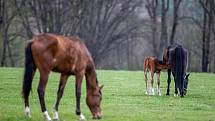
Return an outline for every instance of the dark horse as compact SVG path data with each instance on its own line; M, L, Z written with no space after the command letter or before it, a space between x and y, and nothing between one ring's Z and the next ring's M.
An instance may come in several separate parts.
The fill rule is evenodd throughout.
M84 75L86 77L86 81L87 91L86 102L91 112L94 119L101 119L101 110L100 105L102 98L101 90L103 86L99 87L98 84L94 63L91 56L83 42L77 37L66 37L58 35L52 34L46 34L41 34L34 37L32 39L27 45L25 52L25 67L23 84L22 91L23 96L25 105L25 112L28 117L30 117L29 99L29 95L31 88L33 79L36 69L38 69L40 76L39 84L37 89L42 112L46 120L51 120L51 119L46 109L45 100L44 101L45 90L50 72L52 71L61 73L57 95L56 102L53 108L53 119L59 119L58 114L58 108L61 98L63 95L64 90L67 80L70 75L75 75L76 79L75 85L76 93L76 114L79 115L81 120L85 119L84 115L81 112L80 108L81 86Z
M175 94L173 95L177 96L178 92L178 88L179 89L181 98L182 96L183 98L185 94L186 96L187 91L188 81L189 74L187 75L186 76L187 64L188 55L187 50L180 45L170 45L172 46L168 46L164 53L163 57L163 61L171 66L172 67L168 69L168 78L167 83L168 81L167 94L165 95L170 95L169 90L170 92L171 75L171 71L174 77L175 85Z

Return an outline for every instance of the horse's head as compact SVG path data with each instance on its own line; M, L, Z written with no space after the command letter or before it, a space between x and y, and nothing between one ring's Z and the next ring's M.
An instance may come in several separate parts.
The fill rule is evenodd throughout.
M167 64L168 62L168 49L165 49L163 55L163 62Z
M188 94L187 93L188 83L189 78L188 80L190 74L187 74L184 79L184 95Z
M102 95L101 91L103 87L103 85L99 87L98 87L92 92L90 93L92 94L87 94L86 102L93 116L93 119L101 119L101 110L100 106L102 99Z

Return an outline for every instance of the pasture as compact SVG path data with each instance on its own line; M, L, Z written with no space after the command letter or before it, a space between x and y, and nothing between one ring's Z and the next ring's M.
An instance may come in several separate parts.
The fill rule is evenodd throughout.
M145 85L142 71L121 71L101 70L97 70L97 74L99 81L99 85L104 84L102 106L102 112L103 116L101 121L215 121L215 74L201 73L191 73L189 80L188 93L185 98L175 97L173 96L174 92L173 79L171 85L171 96L166 96L167 76L166 72L161 72L161 90L162 96L157 95L153 96L145 95L144 92ZM30 96L30 104L32 119L27 119L24 114L23 102L21 96L21 90L23 74L23 68L0 68L0 121L43 121L42 112L41 114L38 96L36 91L39 78L38 72L36 75L33 82L33 89ZM66 86L64 95L59 106L59 114L61 121L71 121L78 120L78 118L75 114L75 100L74 77L71 75ZM52 116L52 107L55 101L58 87L59 73L52 73L49 77L49 81L47 86L45 99L46 101L46 105L50 115ZM85 102L86 90L86 85L84 80L82 84L81 109L88 121L91 120L90 112ZM156 77L155 79L155 93L157 90Z

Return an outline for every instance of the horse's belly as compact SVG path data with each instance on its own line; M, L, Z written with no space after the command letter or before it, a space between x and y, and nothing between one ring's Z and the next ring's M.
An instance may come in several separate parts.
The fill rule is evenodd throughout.
M62 73L68 73L73 74L75 69L73 68L74 66L75 65L66 61L60 60L58 61L54 60L53 63L54 67L53 65L52 71Z

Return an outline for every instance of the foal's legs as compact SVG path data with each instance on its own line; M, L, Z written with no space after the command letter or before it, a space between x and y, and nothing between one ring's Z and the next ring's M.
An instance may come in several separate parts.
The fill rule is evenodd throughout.
M58 112L58 107L61 99L63 95L65 86L68 78L68 75L67 74L63 74L62 72L60 79L59 85L58 89L57 96L55 104L53 108L53 119L58 120L59 119Z
M153 86L154 80L154 72L155 71L151 70L151 84L150 91L150 95L154 95L154 90Z
M168 85L167 87L167 91L166 95L170 95L169 90L170 92L170 88L171 78L171 69L168 69L168 77L167 81Z
M157 88L158 92L158 95L161 96L160 87L160 72L158 72L157 74L157 78L158 90Z
M85 118L83 114L81 113L80 106L81 91L81 87L83 76L83 74L76 74L76 81L75 85L76 93L76 115L80 116L80 120L85 120Z
M145 81L145 87L146 85L145 90L145 94L148 94L147 89L147 80L148 82L147 73L147 69L144 69L144 73Z
M49 115L48 116L48 112L47 112L44 98L45 94L45 90L48 80L48 78L49 72L40 72L40 79L37 91L38 92L41 108L41 110L43 113L45 120L51 121L51 119Z

